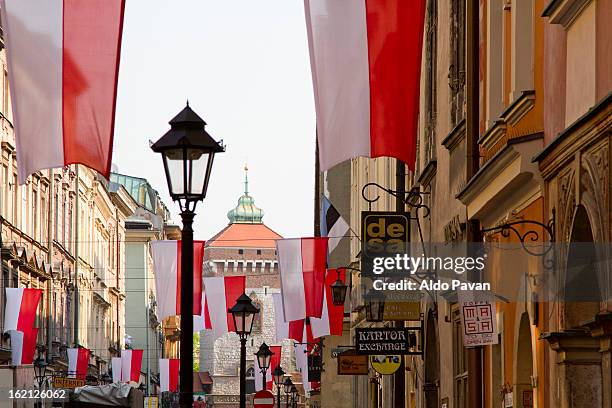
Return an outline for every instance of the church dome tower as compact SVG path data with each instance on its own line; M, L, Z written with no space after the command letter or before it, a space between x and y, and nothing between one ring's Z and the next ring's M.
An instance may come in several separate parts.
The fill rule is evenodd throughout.
M248 168L245 164L244 194L238 199L238 203L236 207L229 211L227 215L230 222L230 224L263 224L262 220L264 213L264 211L255 205L253 197L249 195L248 188Z

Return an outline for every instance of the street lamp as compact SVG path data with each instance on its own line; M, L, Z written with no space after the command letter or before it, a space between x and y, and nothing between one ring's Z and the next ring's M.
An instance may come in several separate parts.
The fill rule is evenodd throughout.
M266 390L266 373L270 366L271 358L274 353L270 349L268 345L265 342L260 345L259 350L255 353L260 369L262 373L263 382L262 386L262 390Z
M340 268L338 268L337 271L338 276L336 281L331 284L332 300L333 305L340 306L344 305L347 291L347 285L341 280L340 275Z
M282 369L280 365L279 365L274 368L272 375L277 389L277 408L280 408L281 398L280 390L282 385L283 385L283 378L285 373L283 369Z
M291 389L291 397L294 408L295 407L297 406L298 391L296 386L294 384Z
M286 395L286 408L289 408L290 396L291 391L293 386L293 383L290 377L287 377L284 382L283 385L284 387L284 391Z
M371 290L367 296L366 307L366 320L373 322L382 322L384 317L385 297L381 291L375 290Z
M241 345L240 356L240 408L246 408L246 395L245 391L246 385L246 341L251 332L255 316L260 310L254 305L249 297L244 292L237 300L235 305L227 311L232 314L235 330L239 337Z
M171 199L179 202L183 226L181 242L181 312L180 327L181 331L180 352L180 394L179 403L181 407L192 407L193 399L193 342L192 337L193 325L193 221L197 202L205 199L215 154L225 150L222 144L215 141L205 130L206 123L191 109L188 105L169 122L171 129L162 136L158 141L150 146L155 153L161 153Z
M46 377L46 370L48 365L46 361L42 355L42 346L37 347L38 351L38 357L34 360L33 364L35 373L35 377L38 383L39 389L42 389L42 386Z

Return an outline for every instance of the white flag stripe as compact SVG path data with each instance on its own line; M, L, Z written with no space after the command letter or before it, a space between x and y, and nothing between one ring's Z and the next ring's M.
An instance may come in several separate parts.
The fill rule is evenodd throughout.
M10 1L2 0L2 20L4 31L10 39L10 45L5 48L13 69L8 70L15 129L19 136L16 140L16 146L19 184L23 184L29 174L45 168L64 167L64 153L62 132L63 50L63 2L44 0L32 1L14 0ZM20 91L17 96L16 89Z
M132 350L122 350L121 355L121 381L129 383L130 382L131 374L132 354Z
M328 243L328 253L331 253L336 247L344 236L348 231L350 227L343 218L341 215L334 224L328 233L329 238Z
M24 337L24 333L20 331L14 330L9 331L11 341L12 361L12 366L17 366L21 365L23 348Z
M177 293L177 250L178 246L177 241L153 241L151 244L151 249L155 271L155 279L157 298L157 312L158 318L162 321L167 317L176 315Z
M306 315L305 293L302 269L301 249L302 239L285 239L276 241L280 273L281 285L283 297L283 302L284 316L286 321L292 321L304 319Z
M159 359L159 363L160 375L159 379L160 381L160 392L170 391L169 390L169 360L167 359Z
M202 290L201 303L201 314L199 315L194 315L193 318L193 329L194 333L199 332L203 330L205 330L205 319L206 301L205 292L206 291Z
M295 344L295 350L296 366L301 373L304 390L307 392L311 389L310 384L308 377L307 344ZM306 333L304 333L304 338L306 338Z
M305 0L305 6L311 62L311 71L313 76L319 145L324 147L319 154L321 172L351 157L370 156L370 81L365 1L345 1ZM313 32L312 27L317 27Z
M330 326L329 315L326 296L327 295L325 290L323 301L323 309L321 319L312 317L311 316L310 321L313 338L318 338L324 336L330 335Z
M113 383L116 383L121 382L122 368L122 358L120 357L113 357L111 361L111 366L113 379Z
M23 288L6 288L6 302L5 317L4 332L7 332L11 330L17 330L18 323L21 306L24 290Z
M206 295L206 299L212 326L213 336L215 340L228 332L227 317L227 311L228 309L226 299L224 277L208 277L203 279Z
M272 294L275 317L275 342L280 344L283 340L289 338L289 323L285 321L283 309L282 293L274 293Z
M68 376L71 377L76 377L77 366L78 358L78 352L79 352L78 348L68 348L67 350L68 362Z

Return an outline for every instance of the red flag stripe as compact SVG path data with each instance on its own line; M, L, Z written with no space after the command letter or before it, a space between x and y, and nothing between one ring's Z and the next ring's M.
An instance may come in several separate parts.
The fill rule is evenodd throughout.
M76 374L77 378L85 378L87 375L90 354L90 350L85 348L79 348L78 353L76 369Z
M34 324L39 303L42 296L42 290L40 289L24 288L19 313L19 317L17 326L17 330L27 333L31 330Z
M179 370L180 360L178 359L169 359L169 388L170 392L176 392L178 389Z
M142 362L143 350L139 349L140 350L132 350L131 361L130 380L136 382L140 382L140 374Z
M327 256L327 237L318 237L314 238L302 238L301 243L301 251L302 269L304 284L304 288L306 311L306 317L321 317L323 305L323 296Z
M336 269L331 269L327 271L325 289L326 287L326 305L328 309L328 314L330 330L330 335L341 336L343 329L344 309L344 305L337 306L333 304L333 300L331 286L336 280L338 276ZM344 268L340 268L340 279L342 282L346 282L346 272Z
M36 348L37 338L39 328L30 328L23 332L23 340L22 353L21 364L32 364L34 357Z
M228 309L234 306L238 297L245 292L246 276L230 276L224 278L226 304ZM227 311L227 327L229 332L235 331L235 327L232 315Z

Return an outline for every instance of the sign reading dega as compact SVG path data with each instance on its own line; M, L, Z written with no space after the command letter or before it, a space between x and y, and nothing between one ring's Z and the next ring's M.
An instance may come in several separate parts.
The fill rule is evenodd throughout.
M409 239L410 227L410 213L386 212L374 212L368 211L362 213L361 240L362 238L362 273L369 276L373 276L373 259L377 257L392 257L399 253L403 254L407 252Z

